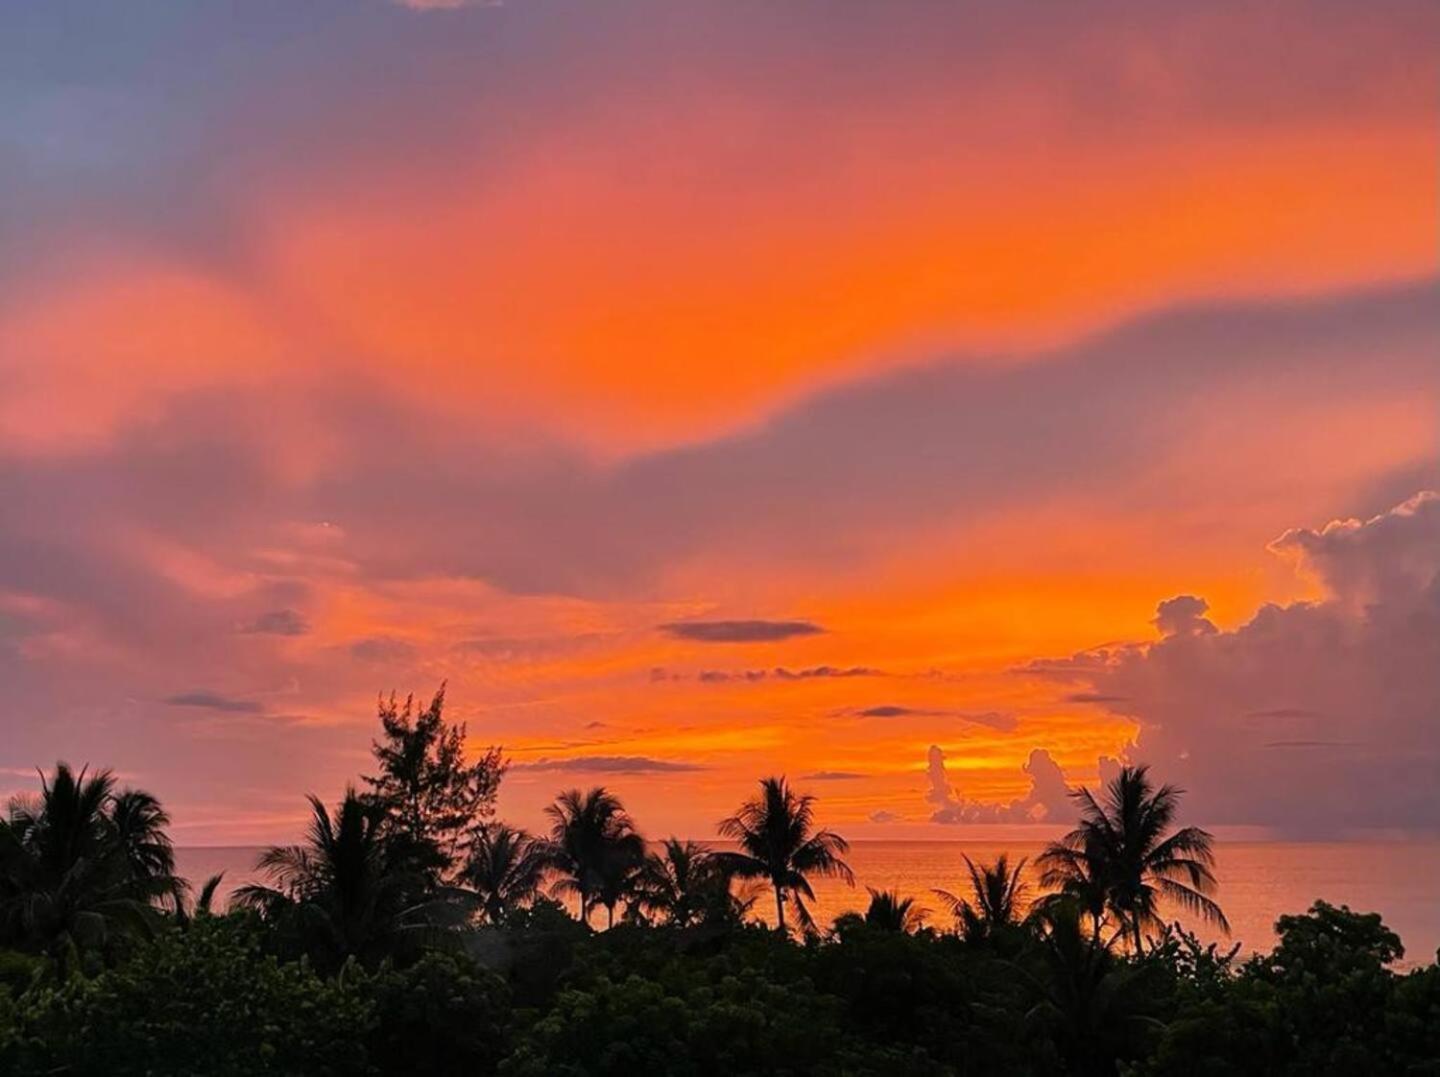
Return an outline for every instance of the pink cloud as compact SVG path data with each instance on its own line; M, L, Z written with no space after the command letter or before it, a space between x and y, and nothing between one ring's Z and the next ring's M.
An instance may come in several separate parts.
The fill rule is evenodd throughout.
M1374 517L1292 530L1270 545L1278 553L1297 556L1327 594L1319 601L1264 606L1234 630L1220 631L1203 618L1204 602L1187 596L1161 604L1159 642L1113 646L1030 667L1033 673L1085 686L1094 701L1139 723L1130 755L1191 789L1193 810L1211 821L1259 823L1297 834L1333 834L1357 827L1440 828L1440 801L1435 794L1440 765L1440 496L1427 490Z

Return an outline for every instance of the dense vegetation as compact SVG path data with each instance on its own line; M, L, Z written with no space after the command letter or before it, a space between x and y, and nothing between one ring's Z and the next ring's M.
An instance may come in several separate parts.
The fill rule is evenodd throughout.
M1440 965L1397 974L1401 942L1378 918L1317 902L1306 914L1281 917L1275 950L1242 960L1163 921L1161 900L1224 925L1214 892L1210 835L1174 825L1179 792L1130 767L1098 794L1078 791L1079 825L1040 858L1043 893L1027 894L1020 863L967 864L969 893L932 895L946 919L930 923L915 896L871 891L868 909L818 926L809 909L814 876L851 877L844 838L816 826L815 801L774 777L719 827L735 852L677 840L647 845L617 797L605 789L564 791L549 810L550 832L535 837L493 819L504 763L497 751L467 762L463 729L444 720L442 693L426 709L384 704L377 774L331 809L314 797L305 842L264 854L265 883L241 888L226 912L213 908L216 879L194 894L176 875L164 810L146 793L118 789L112 775L57 767L33 802L16 802L0 828L0 1074L142 1075L477 1074L535 1075L938 1074L1440 1074ZM753 921L756 908L771 908L779 930Z

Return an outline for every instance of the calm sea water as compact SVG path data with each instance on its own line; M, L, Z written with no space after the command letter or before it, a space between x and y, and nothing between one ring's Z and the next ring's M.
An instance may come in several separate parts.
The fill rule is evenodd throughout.
M1303 911L1318 898L1361 911L1378 911L1405 942L1408 963L1428 963L1440 945L1440 842L1332 843L1228 843L1218 846L1219 899L1232 925L1231 939L1248 950L1269 948L1273 941L1273 923L1280 914ZM1041 844L938 841L856 841L848 858L858 878L854 890L832 880L817 880L816 920L825 923L842 912L865 907L867 886L915 896L938 915L942 907L930 892L936 888L964 894L967 882L962 853L979 862L992 860L1002 852L1032 858L1041 851ZM235 847L196 847L177 850L180 872L198 886L208 875L225 871L222 895L255 878L254 865L260 849ZM1181 916L1177 917L1206 938L1223 939L1219 932ZM764 916L769 904L762 899L755 909Z

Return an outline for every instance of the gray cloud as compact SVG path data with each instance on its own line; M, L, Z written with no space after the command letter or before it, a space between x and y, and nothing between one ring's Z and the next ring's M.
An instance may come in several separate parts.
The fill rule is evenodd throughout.
M823 665L808 668L794 669L783 667L777 667L772 671L775 677L782 680L797 680L833 678L845 679L849 678L883 676L882 672L873 668L860 666L848 667L835 667Z
M776 667L769 669L751 669L731 671L717 670L703 670L695 678L702 683L755 682L772 678L783 681L797 681L833 678L841 679L886 676L883 670L863 666L841 667L823 665L803 668ZM651 681L676 681L685 679L685 675L661 670L651 670Z
M378 636L358 640L350 645L349 651L352 656L365 662L386 663L403 662L412 659L416 653L415 646L403 640L386 636Z
M823 633L823 628L808 621L786 620L717 620L703 621L672 622L658 626L662 632L675 638L694 642L713 643L741 643L778 641Z
M839 570L870 557L897 531L952 519L957 511L978 519L1053 496L1105 498L1150 476L1194 436L1172 419L1200 394L1213 397L1262 385L1277 408L1315 397L1317 384L1330 396L1376 392L1377 364L1356 356L1384 354L1383 384L1440 394L1440 370L1420 357L1440 346L1433 281L1305 301L1213 305L1155 315L1025 363L972 362L957 356L828 389L743 432L599 467L580 454L555 446L498 456L494 447L450 427L396 418L381 445L367 434L375 406L367 399L332 398L310 422L332 430L339 443L336 465L292 495L291 517L315 517L317 504L346 527L351 555L370 569L401 577L421 571L478 577L509 591L607 596L626 593L694 554L739 560L797 557ZM774 642L820 628L808 621L701 621L672 622L660 629L673 637L704 643ZM1172 484L1148 483L1143 497L1157 516L1186 502L1186 491ZM400 522L458 505L485 505L484 514L456 513L444 529L404 528ZM378 520L369 508L378 497L395 508Z
M1425 491L1372 518L1335 521L1319 529L1292 529L1270 546L1316 578L1329 596L1320 601L1264 606L1233 631L1173 631L1153 643L1109 646L1031 668L1040 677L1084 684L1098 694L1120 697L1106 708L1139 723L1129 755L1190 790L1187 809L1214 823L1259 823L1299 837L1326 837L1365 827L1440 829L1440 803L1435 796L1435 775L1440 772L1440 724L1435 720L1440 691L1440 496ZM1290 737L1275 738L1277 720ZM1238 714L1251 722L1225 721Z
M1190 634L1212 634L1217 631L1216 626L1203 616L1208 610L1208 603L1194 596L1181 595L1161 602L1158 607L1156 616L1152 622L1163 636Z
M171 695L161 701L170 706L203 709L236 714L257 714L264 711L263 705L256 701L231 698L211 691L201 690Z
M856 712L858 716L875 718L918 717L951 717L1006 732L1014 730L1018 725L1018 718L1012 713L995 711L973 712L939 709L929 709L887 704L868 707Z
M677 773L698 771L706 768L696 764L634 756L581 756L555 759L544 758L528 763L513 764L510 769L520 771L633 774L654 773Z
M818 781L845 781L865 778L867 775L858 772L840 771L822 771L801 775L801 780Z
M260 634L284 636L298 636L306 634L309 630L309 625L303 616L296 610L286 608L266 612L240 627L240 632L248 634Z

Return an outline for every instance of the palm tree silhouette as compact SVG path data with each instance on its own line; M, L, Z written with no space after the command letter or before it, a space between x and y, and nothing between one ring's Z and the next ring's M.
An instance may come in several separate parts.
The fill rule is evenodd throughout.
M62 761L50 777L41 774L42 789L36 803L13 803L7 820L0 821L0 938L16 945L47 951L67 966L85 949L104 945L115 932L149 933L163 907L177 907L185 886L175 875L173 850L165 830L170 820L154 797L140 791L115 791L113 774L106 769L88 777L84 768L77 773Z
M195 921L216 914L215 903L219 888L223 884L224 874L223 870L207 878L193 899L187 896L179 903L174 911L176 925L183 929L189 928Z
M1025 899L1027 888L1021 877L1027 860L1023 857L1011 867L1007 854L1001 853L993 864L976 865L968 856L962 854L970 880L971 896L962 898L940 888L932 891L940 898L952 915L962 936L971 941L989 938L998 930L1017 925L1022 921L1021 907Z
M1027 961L1009 963L1038 999L1026 1018L1048 1027L1068 1066L1066 1071L1081 1075L1113 1075L1116 1071L1116 1059L1136 1056L1162 1026L1155 1016L1159 995L1155 981L1158 968L1154 963L1124 961L1109 948L1095 945L1095 936L1080 926L1088 914L1083 901L1063 894L1036 910L1033 920L1039 936L1040 968L1032 969Z
M638 834L622 835L611 843L600 861L595 903L607 909L607 927L613 927L616 908L622 901L631 904L638 898L646 856L644 839Z
M595 787L584 793L575 788L561 793L545 810L552 821L550 840L542 847L545 865L558 874L551 892L572 895L579 899L581 920L587 924L596 903L606 906L612 925L615 905L626 896L645 854L644 843L619 799L602 787Z
M901 898L895 890L883 891L867 887L870 897L869 905L864 915L852 912L837 918L836 927L838 931L847 926L863 922L867 926L882 930L909 934L922 928L929 912L922 907L916 905L913 897Z
M1085 787L1071 794L1082 807L1079 826L1047 849L1037 861L1042 870L1042 884L1076 899L1090 916L1097 938L1104 910L1115 916L1118 930L1139 953L1145 929L1163 923L1157 908L1162 897L1228 931L1230 927L1220 907L1210 896L1217 884L1211 870L1214 860L1211 835L1200 828L1186 827L1170 833L1182 791L1168 784L1155 789L1148 776L1148 766L1125 767L1106 787L1103 804Z
M645 915L663 917L666 922L677 927L688 927L703 919L724 911L729 902L729 878L718 859L705 847L693 841L683 841L671 836L660 851L648 853L636 887L635 906Z
M807 876L841 877L848 885L854 886L854 874L841 857L850 850L847 841L829 830L814 831L813 795L794 793L783 776L761 779L761 795L745 802L736 814L719 822L719 834L738 843L741 851L716 853L719 861L734 878L767 880L775 891L777 930L786 931L785 902L794 902L797 922L806 930L814 930L814 921L802 899L815 899Z
M413 872L396 864L383 837L383 811L348 788L333 815L315 795L308 796L312 811L304 845L270 847L256 865L269 876L271 885L251 884L238 889L233 900L294 931L302 947L325 966L336 967L352 956L370 965L394 952L408 941L442 942L443 932L436 929L460 917L455 904L442 898L408 906L405 898L419 889Z
M503 923L510 913L531 901L539 893L546 869L543 847L525 831L501 823L481 828L472 844L460 874L460 882L475 892L487 921L495 925Z

